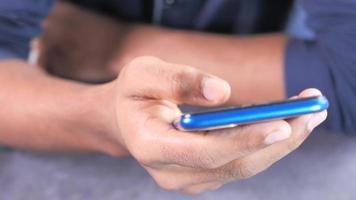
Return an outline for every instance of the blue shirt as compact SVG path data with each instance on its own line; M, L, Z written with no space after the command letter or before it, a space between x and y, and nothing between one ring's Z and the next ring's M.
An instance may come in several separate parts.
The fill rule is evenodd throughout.
M356 0L296 0L296 5L303 11L305 20L301 24L307 28L306 34L290 34L285 56L285 79L287 94L291 96L297 94L303 89L311 87L319 88L328 98L331 103L329 111L329 117L323 126L331 130L341 132L356 133L356 107L353 102L356 98ZM275 0L271 1L261 0L251 0L247 1L239 0L162 0L149 1L141 0L89 0L91 1L71 0L81 5L92 8L126 21L151 23L157 25L201 31L218 32L236 34L248 34L280 31L284 30L284 23L288 13L282 11L289 8L286 0ZM53 0L0 0L0 59L17 58L26 58L29 50L29 41L40 33L40 24L49 12L53 4ZM290 26L289 31L294 29Z

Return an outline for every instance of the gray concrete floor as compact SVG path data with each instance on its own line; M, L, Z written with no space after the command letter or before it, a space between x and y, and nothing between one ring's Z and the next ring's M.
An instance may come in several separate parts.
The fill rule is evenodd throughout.
M159 200L168 199L241 199L255 200L262 199L305 200L309 199L338 200L347 200L356 199L356 138L318 132L313 134L302 147L261 174L248 180L231 183L217 191L204 193L193 197L160 190L145 171L133 159L117 159L100 155L57 155L39 154L17 151L0 152L0 200L84 200L151 199Z

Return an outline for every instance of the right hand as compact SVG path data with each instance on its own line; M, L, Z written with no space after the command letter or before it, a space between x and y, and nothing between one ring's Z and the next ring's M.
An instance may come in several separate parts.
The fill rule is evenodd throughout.
M280 159L294 150L304 141L314 128L322 122L327 116L326 111L319 113L302 116L288 121L279 120L240 126L230 129L226 129L209 132L183 132L176 130L172 127L171 122L181 115L177 105L183 103L192 105L209 106L215 106L220 105L227 101L230 95L230 88L227 82L211 75L199 71L191 67L168 63L153 57L143 57L135 59L124 68L116 81L115 92L115 120L111 134L148 172L162 188L170 190L178 190L188 193L198 193L208 189L215 189L228 182L250 177L264 170ZM320 95L319 91L312 89L301 92L300 97Z

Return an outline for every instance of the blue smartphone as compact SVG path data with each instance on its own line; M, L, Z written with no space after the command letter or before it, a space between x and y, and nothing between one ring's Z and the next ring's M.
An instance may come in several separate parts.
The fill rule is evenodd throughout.
M307 114L319 112L327 109L329 105L328 100L323 96L316 96L312 97L293 99L265 104L237 107L226 107L207 111L191 113L186 113L172 123L176 129L184 131L200 131L227 128L231 128L241 124L248 124L262 121L266 121L276 119L285 119Z

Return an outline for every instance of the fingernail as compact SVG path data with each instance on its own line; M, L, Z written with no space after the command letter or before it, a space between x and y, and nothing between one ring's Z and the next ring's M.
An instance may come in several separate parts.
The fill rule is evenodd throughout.
M225 81L219 79L209 78L204 78L202 82L202 91L205 98L210 101L216 101L225 98L230 92L230 85Z
M268 134L264 141L265 144L270 145L279 141L285 140L286 139L290 137L290 132L286 131L278 130L279 131L270 132L272 133Z
M317 115L313 117L309 120L309 121L307 125L307 129L311 132L312 131L325 120L325 116L323 115Z

